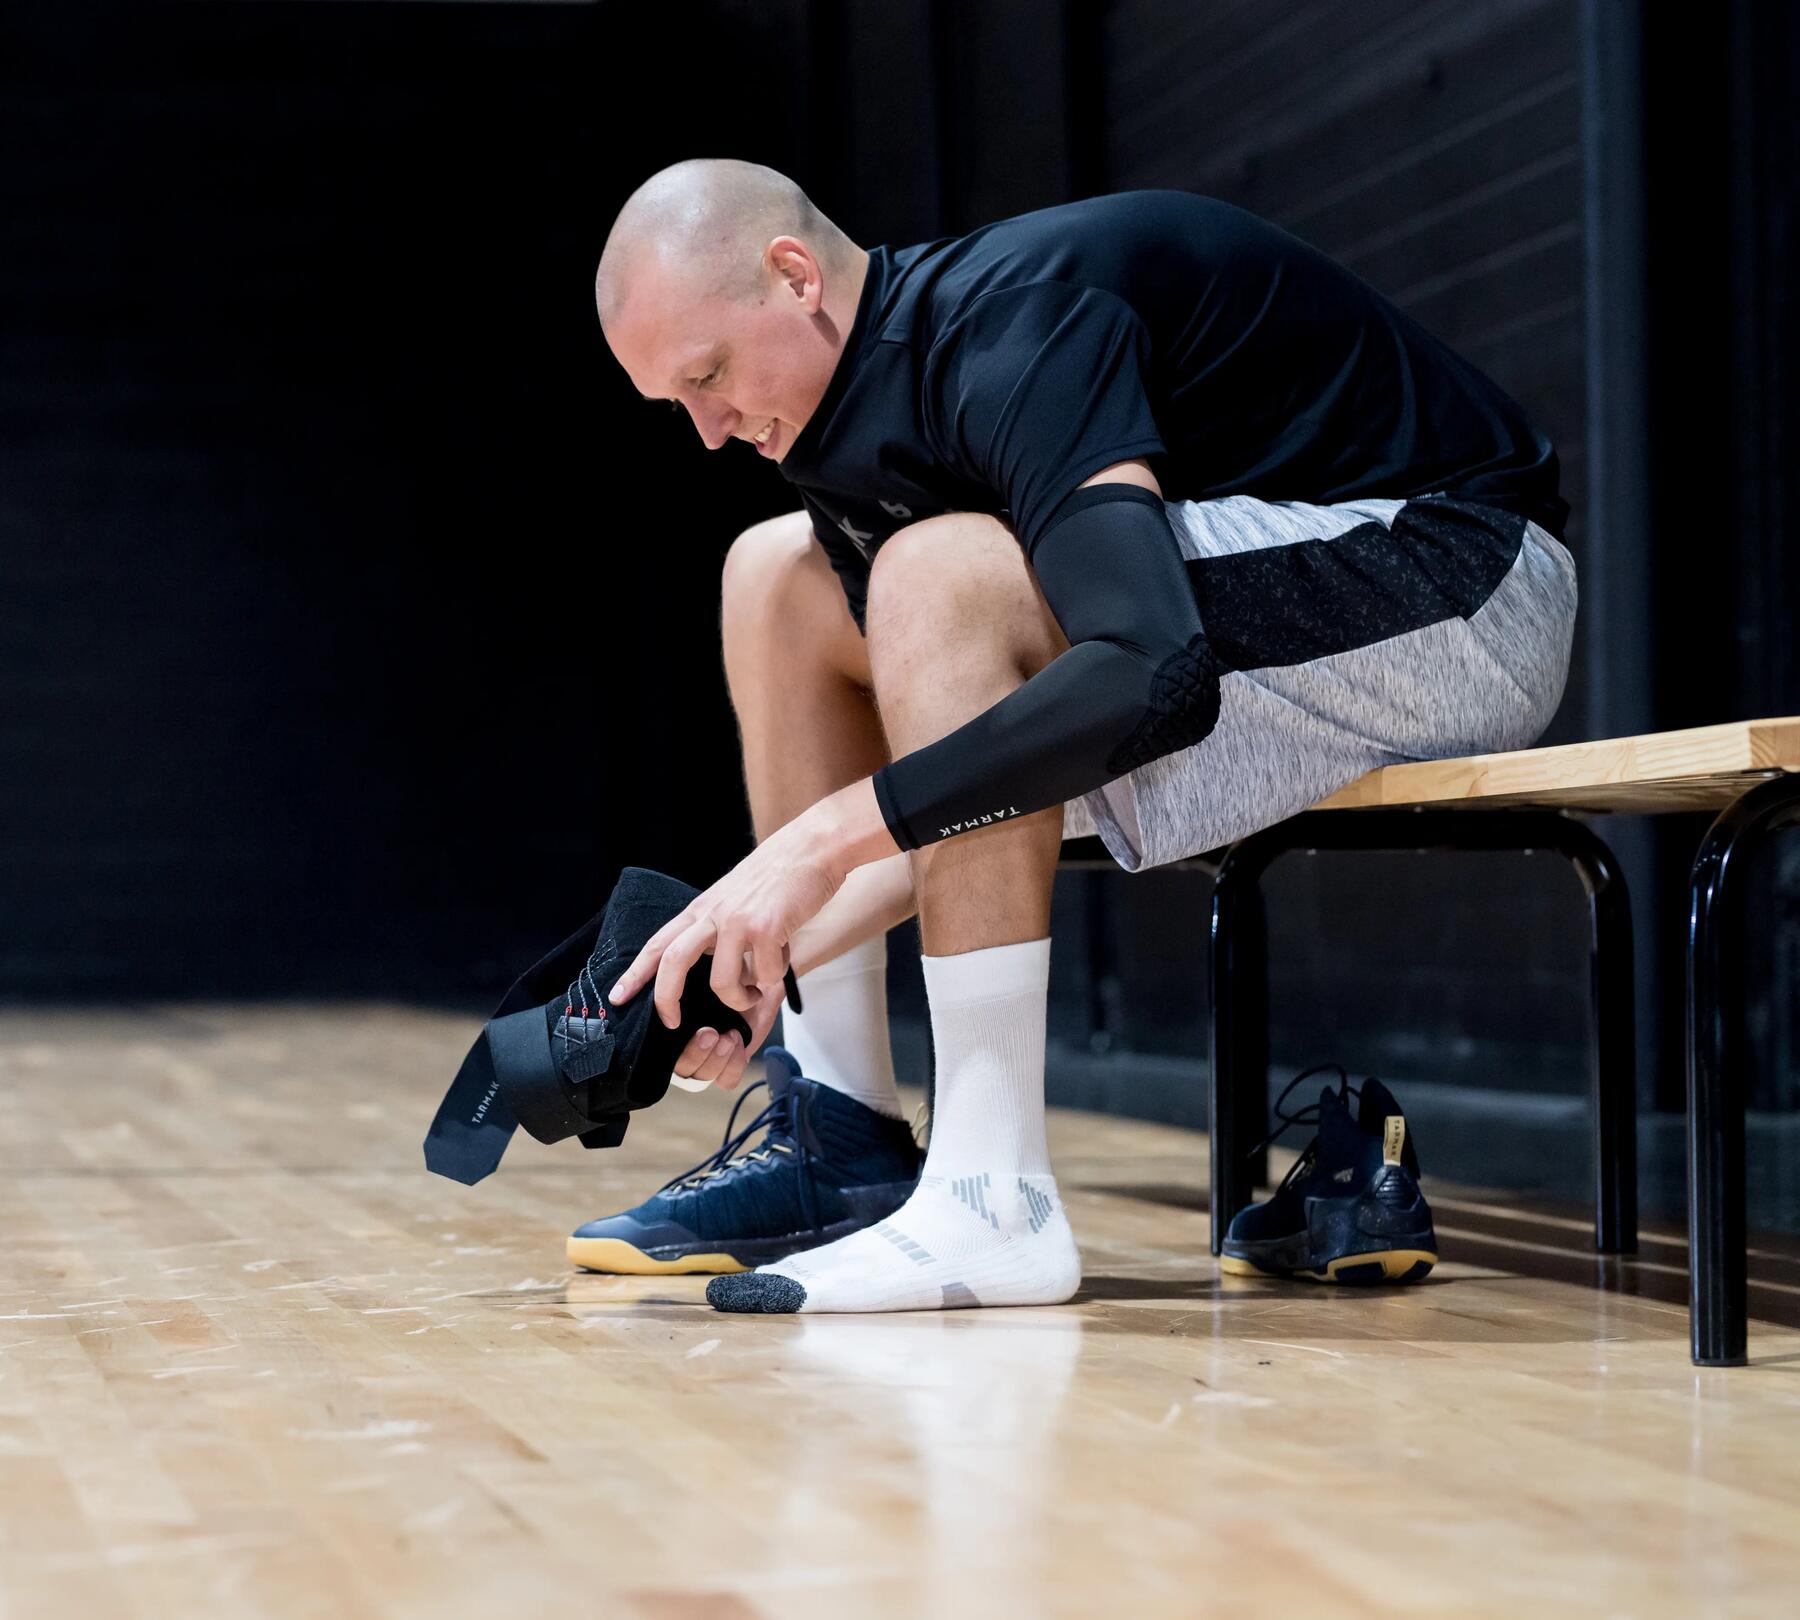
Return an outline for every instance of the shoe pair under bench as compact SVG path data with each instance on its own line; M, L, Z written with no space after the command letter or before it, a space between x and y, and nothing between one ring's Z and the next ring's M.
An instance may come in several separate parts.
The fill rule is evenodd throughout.
M1274 1109L1281 1123L1253 1152L1272 1142L1293 1125L1316 1123L1317 1129L1270 1200L1246 1207L1233 1218L1222 1243L1220 1270L1226 1274L1308 1279L1350 1285L1416 1282L1431 1273L1438 1256L1430 1207L1419 1187L1417 1150L1399 1105L1384 1083L1372 1078L1353 1088L1341 1067L1329 1065L1302 1072L1283 1092ZM1282 1110L1288 1095L1307 1080L1334 1069L1339 1085L1323 1087L1318 1102L1290 1115Z

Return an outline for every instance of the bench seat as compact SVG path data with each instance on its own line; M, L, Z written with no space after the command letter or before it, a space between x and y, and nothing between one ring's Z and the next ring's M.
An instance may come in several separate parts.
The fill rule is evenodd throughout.
M1373 771L1318 804L1320 810L1429 805L1446 808L1478 802L1485 808L1537 806L1591 813L1646 813L1723 809L1761 783L1783 773L1800 773L1800 717L1738 722L1672 732L1392 766Z

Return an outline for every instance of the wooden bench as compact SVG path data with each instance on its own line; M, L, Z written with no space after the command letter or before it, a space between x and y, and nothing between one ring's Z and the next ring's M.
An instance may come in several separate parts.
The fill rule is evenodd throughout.
M1602 839L1578 816L1717 811L1692 864L1688 936L1687 1037L1691 1342L1696 1365L1742 1366L1746 1350L1746 1235L1744 1161L1747 1044L1742 1007L1741 918L1744 875L1761 843L1800 822L1800 718L1786 718L1390 767L1371 773L1303 813L1221 850L1171 865L1214 872L1209 958L1212 1245L1216 1255L1231 1218L1250 1201L1261 1167L1250 1146L1265 1133L1267 1105L1267 952L1259 881L1275 858L1294 851L1547 850L1572 864L1589 900L1593 1053L1591 1067L1597 1249L1627 1254L1637 1247L1633 948L1628 894L1618 863ZM1117 869L1096 837L1065 842L1062 865Z

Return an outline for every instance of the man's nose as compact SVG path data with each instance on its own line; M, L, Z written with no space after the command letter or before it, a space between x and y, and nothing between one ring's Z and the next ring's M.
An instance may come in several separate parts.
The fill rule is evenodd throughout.
M741 415L727 408L717 409L703 404L689 407L697 430L708 450L717 450L730 440L732 430L741 420Z

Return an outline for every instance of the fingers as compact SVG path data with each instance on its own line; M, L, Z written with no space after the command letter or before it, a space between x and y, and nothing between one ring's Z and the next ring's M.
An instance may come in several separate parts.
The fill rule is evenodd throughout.
M783 988L788 958L787 943L778 939L773 925L761 921L749 922L732 915L721 922L709 983L720 1000L737 1011L747 1013L771 990Z
M715 929L713 923L704 919L695 921L676 937L663 952L655 971L655 1007L665 1026L674 1030L680 1023L680 995L691 967L713 944Z
M708 1060L700 1072L700 1077L718 1084L727 1071L732 1060L741 1050L741 1041L735 1032L726 1032L717 1036L715 1043L708 1055Z
M756 1003L755 991L744 983L743 965L746 956L744 928L736 918L728 917L720 924L709 981L712 991L726 1005L739 1012L746 1011Z
M783 1001L782 989L778 986L774 993L763 993L756 1006L745 1015L751 1032L748 1041L740 1041L734 1033L730 1038L732 1049L723 1063L715 1083L723 1089L734 1089L741 1083L748 1064L761 1045L772 1027Z
M781 992L784 988L784 978L788 961L788 949L785 943L777 940L772 931L755 939L752 944L755 968L754 981L761 996L765 997L771 992Z
M728 1033L722 1038L717 1030L706 1028L696 1032L684 1050L673 1071L679 1076L704 1083L717 1083L731 1058L741 1050L742 1042L735 1033Z
M681 1078L717 1085L722 1089L734 1090L741 1084L749 1063L764 1042L783 1004L783 990L778 987L775 991L761 995L746 1017L750 1032L748 1041L734 1031L719 1032L709 1027L697 1031L684 1048L674 1067L674 1073Z
M691 924L691 907L674 917L648 939L633 961L619 977L608 992L608 998L615 1006L624 1004L657 972L661 956L668 945Z
M689 1079L697 1078L696 1072L706 1060L709 1053L716 1042L717 1032L710 1029L701 1029L693 1033L671 1066L671 1072L676 1078Z

